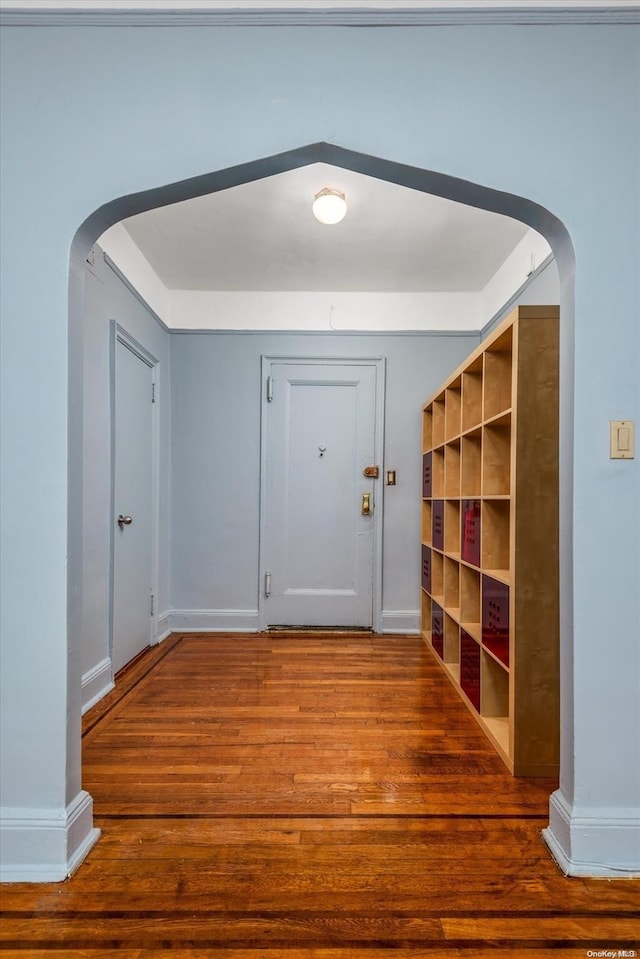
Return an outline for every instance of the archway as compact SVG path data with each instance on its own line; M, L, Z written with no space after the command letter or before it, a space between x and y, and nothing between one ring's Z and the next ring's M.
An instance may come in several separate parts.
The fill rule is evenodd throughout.
M270 157L117 199L99 209L82 224L74 239L71 258L70 287L70 403L69 443L72 456L70 475L70 496L76 508L69 510L69 616L71 648L79 648L82 584L82 511L76 507L82 500L82 335L83 315L82 276L86 253L98 237L111 225L127 217L161 206L193 198L318 162L324 162L419 191L518 219L542 234L550 244L558 264L561 281L561 607L561 658L570 661L572 639L571 604L571 493L573 361L573 252L570 239L564 225L550 212L526 199L441 174L350 151L327 143L317 143ZM571 688L562 686L561 690L562 730L570 730ZM570 787L571 763L561 740L561 781Z

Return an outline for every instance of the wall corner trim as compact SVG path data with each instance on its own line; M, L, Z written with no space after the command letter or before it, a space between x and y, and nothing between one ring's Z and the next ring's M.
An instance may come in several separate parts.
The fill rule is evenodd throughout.
M87 792L82 790L66 808L57 809L19 808L4 808L1 813L0 826L2 861L0 868L0 881L5 882L60 882L72 875L98 840L101 831L93 826L93 799Z
M568 801L561 791L557 790L550 798L550 824L543 832L543 837L552 855L565 875L589 878L640 878L640 810L614 807L595 808L579 806Z

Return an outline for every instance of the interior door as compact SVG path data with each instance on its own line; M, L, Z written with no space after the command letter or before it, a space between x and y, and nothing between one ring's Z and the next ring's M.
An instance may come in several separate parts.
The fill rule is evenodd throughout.
M374 515L378 480L363 475L366 467L375 465L376 366L321 362L271 361L265 412L265 445L263 505L263 612L262 625L371 628L373 619Z
M153 438L153 369L149 362L118 335L116 340L115 361L115 412L114 551L112 660L114 674L150 644L152 619L152 526Z

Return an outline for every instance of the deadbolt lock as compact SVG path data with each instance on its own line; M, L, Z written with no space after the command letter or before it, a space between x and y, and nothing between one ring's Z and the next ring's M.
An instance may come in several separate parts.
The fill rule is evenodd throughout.
M363 475L368 478L375 478L375 479L379 478L379 467L374 465L365 467L363 471Z

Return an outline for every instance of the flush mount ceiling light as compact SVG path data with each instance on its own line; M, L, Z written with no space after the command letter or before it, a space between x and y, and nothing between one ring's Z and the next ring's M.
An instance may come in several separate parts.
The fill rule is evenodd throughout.
M316 194L312 209L313 213L317 220L324 224L329 225L335 224L341 221L344 217L347 211L346 199L344 194L336 190L328 188L325 188Z

